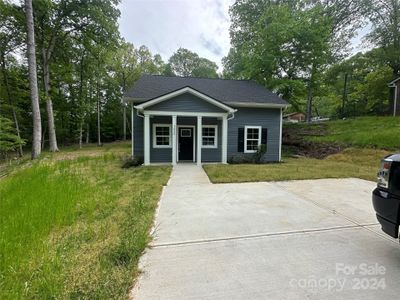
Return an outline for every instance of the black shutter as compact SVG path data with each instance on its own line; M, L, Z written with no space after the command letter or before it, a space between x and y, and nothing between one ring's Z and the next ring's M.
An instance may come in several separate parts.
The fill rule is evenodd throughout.
M261 144L266 145L267 145L267 143L268 129L266 128L262 128Z
M236 151L240 152L244 152L244 128L238 128L238 150Z

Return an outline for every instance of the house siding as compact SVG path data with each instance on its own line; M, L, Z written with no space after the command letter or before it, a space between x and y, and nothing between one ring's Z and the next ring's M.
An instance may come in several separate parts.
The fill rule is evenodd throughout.
M150 118L150 162L155 163L172 162L172 148L153 148L153 124L172 124L172 121L171 117L163 116L155 116ZM202 148L202 162L220 162L222 154L222 121L215 118L204 117L202 121L203 125L218 125L217 134L217 148ZM144 140L143 136L144 132L144 119L135 114L134 119L134 154L137 156L144 156ZM177 116L177 125L189 125L196 126L197 122L197 117L181 117ZM197 149L196 145L197 139L195 139L195 154L197 157ZM194 136L197 137L197 130Z
M246 126L260 126L268 129L267 144L267 151L262 161L269 162L275 162L279 161L280 135L280 122L281 114L280 109L254 108L238 108L234 118L228 121L228 161L231 156L240 155L250 156L254 154L248 153L238 152L238 128L243 128Z
M228 130L227 155L228 159L235 155L239 155L252 156L252 153L248 153L238 152L238 128L243 128L246 126L260 126L268 129L267 146L267 151L263 159L266 162L275 162L279 161L280 135L280 109L248 108L240 107L235 114L234 118L228 121ZM154 163L161 162L172 162L172 148L153 148L153 123L172 124L171 117L158 116L150 117L150 162ZM214 149L202 148L202 162L221 162L222 140L222 120L214 118L203 117L203 125L218 125L218 147ZM143 127L144 119L138 116L135 109L134 122L134 155L144 156L144 148ZM203 103L198 105L192 101L188 101L184 100L188 106L184 108L178 105L174 105L172 100L168 107L169 111L207 112L202 107L203 104L209 105L204 101L200 101L195 97L195 102ZM196 125L197 121L196 117L181 117L177 116L177 125ZM149 110L156 110L153 105ZM166 105L163 109L167 109ZM214 112L216 108L213 106Z
M190 93L186 93L175 97L153 105L148 107L147 110L158 111L164 111L187 112L225 112L224 110Z

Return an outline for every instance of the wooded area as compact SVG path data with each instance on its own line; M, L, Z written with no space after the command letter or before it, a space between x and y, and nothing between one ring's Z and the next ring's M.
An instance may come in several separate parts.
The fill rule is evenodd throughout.
M119 0L73 0L27 0L23 2L0 0L0 154L4 157L10 152L22 153L25 148L32 148L32 158L38 157L42 148L57 151L60 146L93 142L102 143L126 138L129 133L129 124L124 117L123 94L143 73L160 74L174 76L218 77L255 80L277 93L292 104L291 110L308 112L308 116L321 115L334 118L388 113L391 106L387 82L400 75L400 0L237 0L230 9L231 21L231 50L223 60L224 73L218 74L217 64L187 49L179 48L165 63L159 54L154 54L145 46L136 47L122 38L118 30ZM371 50L351 56L351 41L358 29L368 26L372 27L366 38Z

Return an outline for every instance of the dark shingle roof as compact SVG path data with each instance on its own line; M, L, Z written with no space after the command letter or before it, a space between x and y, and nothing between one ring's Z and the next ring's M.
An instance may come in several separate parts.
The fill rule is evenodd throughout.
M253 81L247 80L237 80L215 79L187 77L173 77L157 75L142 75L132 88L125 93L124 97L145 101L180 89L188 86L198 91L224 103L228 105L233 102L287 105L287 102L274 93L266 89Z

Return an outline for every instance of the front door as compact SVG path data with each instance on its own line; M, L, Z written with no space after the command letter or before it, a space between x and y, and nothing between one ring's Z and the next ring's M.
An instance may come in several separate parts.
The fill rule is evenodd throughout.
M193 128L189 127L179 127L179 159L180 161L184 160L193 161L193 151L194 143L193 132Z

